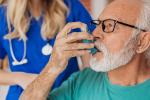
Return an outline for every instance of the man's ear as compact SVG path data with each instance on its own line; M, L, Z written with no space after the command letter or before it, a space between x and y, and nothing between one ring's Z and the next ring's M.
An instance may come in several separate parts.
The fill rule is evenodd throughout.
M144 32L139 35L138 44L136 51L138 53L142 53L147 50L150 46L150 32Z

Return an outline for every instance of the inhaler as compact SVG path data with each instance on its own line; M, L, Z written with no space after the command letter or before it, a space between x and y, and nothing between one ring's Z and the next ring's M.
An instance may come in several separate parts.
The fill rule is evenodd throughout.
M95 54L99 51L98 50L95 46L94 48L91 48L90 51L91 51L90 54L94 55ZM85 39L81 41L84 43L94 43L96 41L94 40L87 40ZM87 26L86 31L87 33L91 34L90 29L89 31Z

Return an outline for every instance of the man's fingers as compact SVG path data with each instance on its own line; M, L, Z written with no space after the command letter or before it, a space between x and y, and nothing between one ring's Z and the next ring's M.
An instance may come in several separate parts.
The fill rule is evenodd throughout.
M80 40L86 39L89 40L93 40L93 36L85 32L75 32L71 34L70 34L66 37L65 38L65 42L70 43Z
M82 50L94 48L94 44L92 43L86 44L88 43L71 43L73 44L68 44L63 47L63 50L67 51L72 50Z
M83 56L81 55L89 54L90 51L88 50L74 50L70 51L66 51L66 53L69 58L74 57Z
M55 39L57 40L55 43L55 45L63 45L67 43L71 43L80 41L81 40L87 39L88 40L92 40L95 38L93 36L85 32L74 32L72 33L67 36L60 38Z
M57 38L60 38L65 36L73 29L79 28L83 31L86 31L87 25L83 23L79 22L74 22L72 23L68 23L57 36Z

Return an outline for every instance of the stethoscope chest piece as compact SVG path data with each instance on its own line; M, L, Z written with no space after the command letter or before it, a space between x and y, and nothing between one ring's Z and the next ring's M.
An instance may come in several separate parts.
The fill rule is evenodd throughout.
M52 48L53 50L52 46L48 43L42 48L42 54L46 56L50 55L52 52Z

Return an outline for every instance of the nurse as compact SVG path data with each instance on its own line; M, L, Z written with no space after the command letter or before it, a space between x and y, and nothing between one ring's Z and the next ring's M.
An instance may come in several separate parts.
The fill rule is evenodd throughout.
M10 68L11 72L0 71L0 84L11 85L7 96L7 100L17 100L22 92L36 77L46 65L50 58L54 43L56 34L63 28L66 23L73 22L82 22L88 25L88 27L91 31L95 28L89 25L91 18L89 14L78 0L9 0L7 6L0 6L0 60L2 61L6 55L8 55L9 63ZM61 73L53 85L53 89L61 85L61 83L69 77L73 73L79 70L78 64L76 58L72 58L69 62L66 70ZM75 31L80 31L78 30L72 30Z

